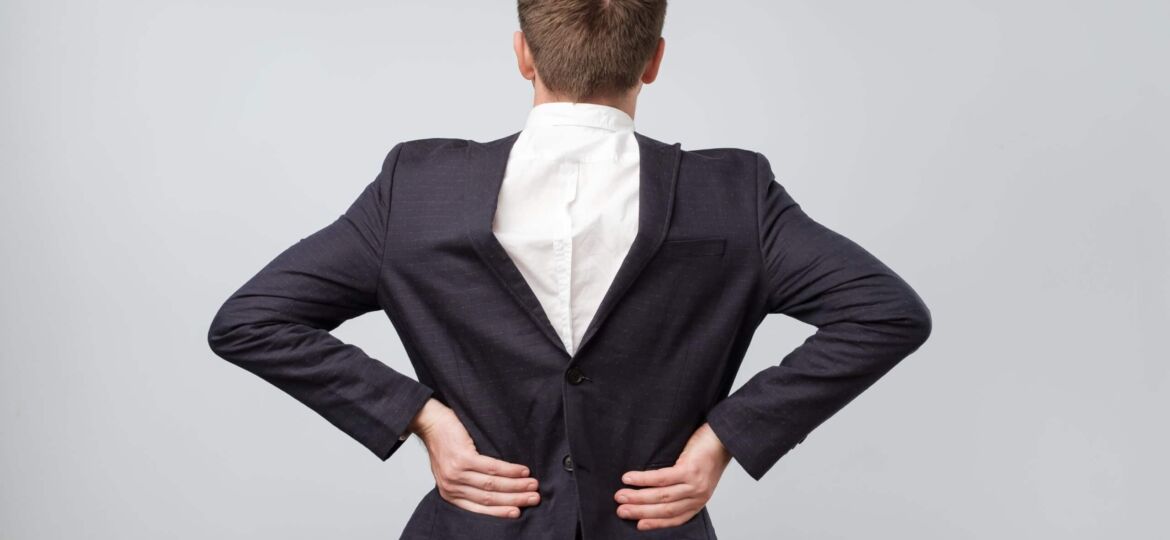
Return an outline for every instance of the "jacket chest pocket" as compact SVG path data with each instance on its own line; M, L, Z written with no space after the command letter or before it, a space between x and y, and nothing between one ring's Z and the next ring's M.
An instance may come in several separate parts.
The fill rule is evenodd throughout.
M725 251L726 237L713 237L682 238L667 240L662 243L659 250L660 255L666 257L714 257L721 256Z

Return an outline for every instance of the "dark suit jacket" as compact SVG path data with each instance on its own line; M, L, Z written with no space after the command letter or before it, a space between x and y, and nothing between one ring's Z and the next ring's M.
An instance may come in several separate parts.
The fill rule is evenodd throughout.
M226 300L209 326L208 341L215 354L263 378L308 406L385 461L404 443L399 437L428 398L434 397L454 409L482 454L529 466L540 483L541 503L510 519L475 513L446 502L434 488L420 500L401 537L412 539L572 539L579 519L586 539L715 539L707 508L679 527L645 532L615 514L614 492L622 487L621 472L672 465L693 431L707 421L743 469L758 481L783 455L925 341L931 331L931 314L918 294L897 274L860 246L811 219L778 181L761 153L733 148L686 150L636 133L641 153L639 231L575 356L565 350L534 294L490 230L507 159L518 132L490 142L435 137L398 143L387 154L380 172L338 219L283 251ZM764 316L780 313L818 327L815 333L775 364L754 375L734 393L728 394L753 335ZM345 320L376 310L385 311L408 354L418 380L393 369L329 333Z

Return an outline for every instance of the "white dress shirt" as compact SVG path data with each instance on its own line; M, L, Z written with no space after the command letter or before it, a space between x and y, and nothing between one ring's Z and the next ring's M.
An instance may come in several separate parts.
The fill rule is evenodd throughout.
M534 105L510 153L493 222L493 231L538 298L547 317L572 355L633 242L638 227L640 156L632 117L618 108L592 103L552 102Z

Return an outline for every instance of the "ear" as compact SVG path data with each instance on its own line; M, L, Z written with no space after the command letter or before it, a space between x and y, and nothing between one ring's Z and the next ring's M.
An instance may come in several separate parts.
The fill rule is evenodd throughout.
M665 39L660 37L654 54L648 62L641 79L642 83L649 84L656 80L664 53L665 43Z
M532 54L525 37L522 31L516 30L513 36L513 45L517 60L517 64L521 75L527 80L533 80L535 77L535 68Z

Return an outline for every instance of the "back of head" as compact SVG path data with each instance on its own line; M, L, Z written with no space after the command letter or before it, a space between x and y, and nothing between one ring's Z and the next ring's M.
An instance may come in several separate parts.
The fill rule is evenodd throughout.
M664 25L667 0L518 0L519 23L529 45L540 80L548 90L573 101L585 101L596 98L620 95L636 85L648 62L654 54Z

